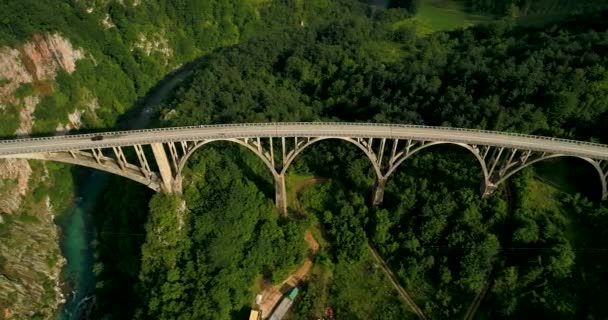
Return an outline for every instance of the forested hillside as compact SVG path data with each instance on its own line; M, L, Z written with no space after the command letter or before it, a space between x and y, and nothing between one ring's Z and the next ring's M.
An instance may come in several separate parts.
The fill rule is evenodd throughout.
M317 177L324 181L293 195L300 208L280 217L273 205L274 186L267 168L246 149L226 143L205 145L186 164L183 194L155 196L143 186L112 177L95 210L96 303L92 319L224 319L245 318L263 283L278 284L306 258L304 232L311 229L323 246L290 316L296 319L414 319L414 315L393 293L386 279L370 257L368 245L375 247L428 319L461 319L478 292L488 289L477 313L477 319L607 318L601 299L606 289L605 227L608 207L594 192L600 182L584 161L561 159L525 170L487 200L479 197L480 170L474 158L456 147L433 147L405 162L389 180L383 205L373 207L369 200L375 177L368 160L354 147L331 139L311 147L295 162L287 175ZM114 129L120 115L137 106L145 94L169 71L193 59L192 72L161 110L155 126L170 126L269 121L335 121L382 122L475 128L526 133L608 143L608 12L579 16L576 21L532 29L516 27L509 18L450 32L420 33L408 23L421 1L386 2L390 8L373 7L359 1L198 1L135 1L61 2L28 0L0 3L0 41L14 57L31 56L23 53L24 43L58 36L69 41L77 58L72 69L64 64L52 70L57 77L22 81L0 78L0 85L12 97L0 117L15 119L26 109L35 117L28 133L50 133L69 120L68 115L80 110L80 129ZM38 165L35 176L48 176L43 184L25 191L24 203L51 203L56 211L69 203L73 186L65 167ZM0 318L34 316L25 306L26 293L0 295ZM475 10L504 16L532 1L470 1ZM0 225L0 235L33 221L28 206L24 205ZM0 257L0 283L17 280L1 252ZM36 316L51 318L51 297L37 297L47 308ZM0 135L13 135L17 127L2 125ZM24 103L36 100L35 108L25 109ZM14 188L15 182L2 184L1 188Z
M608 7L608 2L601 0L588 1L582 0L466 0L473 10L490 13L515 16L520 15L567 14L589 12Z
M588 16L574 24L555 25L543 30L514 28L507 22L420 37L411 30L390 28L391 22L407 13L396 11L376 11L371 17L364 6L353 6L336 19L315 26L301 27L224 48L207 56L163 113L161 125L195 125L209 123L322 120L409 123L490 129L607 142L608 100L606 15ZM548 163L544 170L528 169L491 199L478 198L480 171L472 156L455 149L437 147L406 162L390 180L384 205L371 208L368 199L375 178L369 165L356 148L336 142L323 142L309 149L295 165L291 173L327 177L332 183L316 186L300 195L304 210L316 220L332 248L320 263L342 276L362 263L368 242L376 246L429 319L452 319L463 316L476 294L487 284L490 288L477 316L484 318L576 318L589 315L600 319L607 315L596 298L605 290L603 275L595 271L607 262L592 253L594 248L602 248L602 228L591 227L607 210L587 188L569 188L579 184L577 179L599 185L597 177L580 162L565 162L572 167L584 167L574 181L558 169L561 162ZM189 275L201 259L192 257L171 265L171 275L149 278L153 271L142 268L139 274L149 295L142 295L140 314L164 318L177 317L177 307L182 318L234 318L247 308L246 296L228 301L221 291L232 286L224 282L220 288L195 295L187 287ZM207 189L224 185L209 177L211 166L222 161L240 163L238 168L224 163L222 176L240 184L242 180L255 182L255 187L269 199L272 195L271 182L261 163L243 150L235 155L231 147L211 146L188 164L192 171L184 197L194 227L201 217L197 203L223 203L225 216L230 218L237 202L250 192L242 191L207 193L190 191L201 180ZM295 316L303 319L319 317L317 305L333 307L337 319L364 317L404 319L405 315L394 305L386 306L393 311L381 314L363 312L354 302L354 292L330 284L319 288L310 282L311 295L303 294L308 307L297 308ZM225 259L249 264L256 271L247 275L236 269L215 270L212 263L195 277L204 284L228 273L240 279L244 291L258 274L270 276L240 253L230 250ZM217 242L234 240L234 233L213 233L195 227L182 235L189 245L211 256ZM250 246L256 243L246 229L255 224L260 211L250 209L252 219L233 229ZM216 302L210 306L200 303L202 314L185 306L208 300ZM157 248L155 255L173 257L173 249ZM159 240L147 238L143 247L156 246ZM152 200L152 214L158 214L158 202ZM144 250L143 259L153 256Z
M0 3L0 137L63 134L80 130L114 130L120 117L142 104L144 96L169 72L219 47L228 46L275 29L312 23L321 18L319 10L331 14L336 7L326 1L310 1L306 3L272 3L253 1L25 1L4 1ZM0 244L0 317L29 318L35 316L51 319L62 299L60 285L67 292L71 291L62 281L59 274L65 262L59 251L60 234L54 224L54 217L60 215L74 200L74 183L70 167L53 164L32 163L22 160L0 161L0 234L4 240ZM23 253L18 248L27 248Z

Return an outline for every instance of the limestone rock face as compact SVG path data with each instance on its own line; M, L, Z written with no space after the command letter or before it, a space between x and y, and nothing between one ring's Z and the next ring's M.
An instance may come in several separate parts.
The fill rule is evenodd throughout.
M27 160L9 159L0 159L0 257L0 319L29 319L36 315L48 319L53 319L59 305L62 301L59 285L61 268L65 262L61 256L58 229L54 222L50 199L35 199L31 191L48 178L39 170L35 175ZM13 113L15 132L3 132L4 135L26 136L31 134L35 119L34 114L39 103L44 95L52 94L55 77L61 70L70 73L75 72L77 61L84 58L84 52L74 47L69 40L56 33L36 35L26 42L12 47L0 47L0 120L4 120ZM67 124L61 127L64 131L81 125L82 111L77 110L65 115Z
M84 58L84 54L82 50L73 48L71 42L58 34L47 34L43 35L36 35L29 41L14 48L8 47L0 47L0 87L0 103L14 103L18 102L18 98L14 96L15 91L23 84L36 84L40 85L39 90L52 90L52 88L43 88L40 82L45 81L54 80L59 70L64 70L69 73L75 72L76 66L76 62L80 59Z
M26 136L31 133L35 119L34 113L42 95L52 93L52 86L49 82L55 79L59 70L63 70L69 73L75 72L76 62L84 57L83 51L74 48L69 40L56 33L52 34L36 35L29 41L14 48L0 47L0 105L14 105L19 106L19 124L14 134L20 136ZM27 186L31 171L26 160L0 160L0 208L0 212L9 213L13 212L18 208L23 196L28 192ZM61 128L65 130L80 126L80 118L83 113L77 110L72 114L66 115L69 123ZM21 97L16 95L17 90L24 85L31 85L36 89ZM19 183L10 183L15 180Z
M0 229L0 282L0 319L29 319L36 315L42 316L46 319L53 319L57 309L63 298L59 289L60 273L65 261L61 255L58 243L58 231L49 208L42 207L38 216L12 216L10 222L6 221L3 223L11 225Z
M58 34L47 34L45 35L36 35L31 41L24 44L22 51L23 55L22 58L26 64L31 63L31 65L26 65L29 71L35 79L42 80L54 79L59 69L62 69L69 73L74 72L76 67L76 61L84 57L81 50L74 49L70 41L62 37Z
M27 161L18 159L7 159L0 162L0 213L14 213L20 206L22 198L27 194L29 181L32 171Z
M173 56L173 50L170 45L166 37L163 32L152 34L148 34L140 33L138 36L138 41L134 44L134 48L138 48L142 50L146 55L150 55L154 53L157 53L164 57L165 63L168 63L169 59Z

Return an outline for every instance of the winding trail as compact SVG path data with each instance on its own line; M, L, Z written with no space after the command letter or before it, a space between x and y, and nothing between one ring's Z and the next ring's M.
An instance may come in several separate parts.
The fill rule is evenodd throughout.
M491 275L492 271L490 271L490 272L486 277L484 281L484 284L477 294L474 298L473 301L467 310L467 312L464 317L464 320L469 320L473 319L480 304L483 299L487 293L491 285Z
M304 238L307 243L309 251L307 258L301 266L294 272L287 277L281 284L274 286L269 286L259 293L262 295L262 300L259 305L259 309L263 319L268 317L284 295L292 289L300 284L312 268L314 259L319 248L319 245L309 229L305 233Z
M402 299L419 318L426 320L427 318L408 293L402 286L400 286L396 277L389 268L385 261L384 261L373 247L369 244L367 244L369 250L374 258L388 277L392 284L394 288L398 291L399 295Z

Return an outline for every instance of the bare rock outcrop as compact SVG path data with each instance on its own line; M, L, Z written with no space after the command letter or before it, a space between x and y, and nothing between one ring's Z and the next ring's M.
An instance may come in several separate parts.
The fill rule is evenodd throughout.
M34 113L42 95L49 94L52 89L49 82L55 79L60 69L70 73L74 72L76 68L76 62L84 57L83 50L75 49L69 40L57 34L36 35L29 41L15 48L7 47L0 47L0 105L10 104L19 106L19 125L14 134L24 136L31 134L35 119ZM31 169L26 161L22 160L5 161L0 161L0 191L4 200L0 200L0 212L11 213L17 209L27 191L27 182L31 173ZM68 129L80 126L81 112L77 110L68 116ZM22 86L28 84L33 85L34 90L24 97L18 97L15 93ZM9 182L14 180L19 181L16 185Z
M24 63L34 78L38 80L50 80L55 79L58 70L62 69L69 73L75 72L76 66L76 61L84 57L83 52L73 47L70 41L62 37L58 34L47 34L45 35L37 35L33 37L32 41L25 43L22 50Z
M150 55L154 53L157 53L164 57L166 64L173 55L173 51L164 33L160 32L159 33L148 35L141 33L138 36L138 40L133 47L141 49L146 55Z
M65 263L65 259L61 255L57 241L59 237L57 228L54 223L50 208L45 206L47 202L42 200L35 216L31 216L13 219L9 228L2 232L2 241L0 241L0 312L2 309L6 319L29 319L35 314L43 316L47 319L52 319L59 305L62 301L62 296L58 286L61 269Z
M8 159L0 162L0 213L10 214L15 212L19 207L23 197L27 194L29 181L32 171L26 160L12 159Z
M0 161L0 213L4 227L0 229L0 310L0 319L29 319L35 314L52 319L62 298L58 285L61 269L64 261L60 253L58 229L53 221L52 208L49 198L36 200L29 194L32 188L49 177L42 173L34 174L27 160L7 159ZM16 106L18 111L18 126L14 134L25 136L31 134L35 121L35 110L43 96L53 93L53 81L61 70L70 73L75 72L77 60L84 58L83 50L74 48L69 40L56 33L36 35L30 41L14 47L0 47L0 105L5 113L9 106ZM81 125L82 112L77 110L66 116L67 123L66 127L73 128Z

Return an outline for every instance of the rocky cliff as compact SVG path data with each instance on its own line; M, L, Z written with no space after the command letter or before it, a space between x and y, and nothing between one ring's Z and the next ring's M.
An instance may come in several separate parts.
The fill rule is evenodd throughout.
M48 171L44 164L38 162L34 168L27 160L1 160L0 165L0 319L30 319L35 316L46 318L53 318L58 305L62 300L59 285L60 272L64 261L60 254L58 230L53 221L54 217L53 206L48 195L37 191L43 185L49 185ZM3 122L0 126L0 136L29 135L36 120L34 114L42 96L53 94L55 78L60 71L71 73L75 71L77 61L84 58L83 51L73 47L70 41L58 34L43 34L34 36L31 40L13 47L0 47L0 118ZM78 110L71 114L65 115L66 123L56 125L62 131L69 130L80 125L80 116L83 112Z

